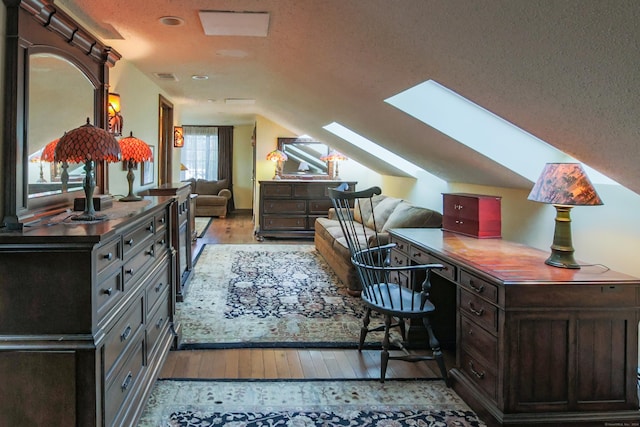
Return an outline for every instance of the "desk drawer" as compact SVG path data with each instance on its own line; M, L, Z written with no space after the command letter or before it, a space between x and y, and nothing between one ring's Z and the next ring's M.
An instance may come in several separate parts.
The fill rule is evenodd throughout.
M460 368L473 383L474 383L483 391L495 402L497 398L497 375L483 363L463 350L460 358L461 364Z
M392 250L391 257L390 262L391 260L391 266L398 267L403 267L409 265L409 259L407 255L399 251L395 248L393 249Z
M425 252L418 248L412 245L410 249L410 254L411 260L419 264L441 264L445 267L440 270L432 270L442 276L452 281L456 281L456 267L452 264L446 262L437 257Z
M462 348L476 358L483 360L486 364L494 369L497 367L498 357L498 347L497 338L473 322L461 315L460 343Z
M400 240L394 237L392 237L392 242L396 244L395 248L393 249L397 251L408 257L409 255L410 248L410 244L404 240Z
M486 299L493 303L498 304L498 287L494 284L471 274L466 271L461 269L459 283L473 294Z
M484 300L472 294L468 291L460 287L460 312L477 324L492 332L497 332L498 320L498 309Z

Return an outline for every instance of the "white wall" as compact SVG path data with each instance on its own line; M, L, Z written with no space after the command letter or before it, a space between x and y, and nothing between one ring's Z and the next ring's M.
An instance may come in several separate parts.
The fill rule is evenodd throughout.
M236 125L234 129L233 169L233 188L235 207L237 209L252 209L252 204L253 184L252 179L253 157L252 136L254 125Z

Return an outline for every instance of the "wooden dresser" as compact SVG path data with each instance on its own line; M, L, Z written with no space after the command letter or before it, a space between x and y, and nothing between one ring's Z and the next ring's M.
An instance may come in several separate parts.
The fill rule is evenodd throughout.
M114 202L113 208L99 212L113 218L102 222L75 223L61 216L25 227L23 231L0 233L0 424L14 426L54 425L80 427L134 425L141 413L169 349L177 342L173 332L179 328L174 319L175 308L173 283L175 254L171 245L171 215L176 199L168 197L147 197L144 201L129 203Z
M585 266L581 269L564 269L546 265L547 252L500 239L480 239L435 229L392 229L389 234L396 245L392 255L393 262L400 264L442 263L445 267L433 280L432 299L440 315L434 322L445 338L453 329L456 345L456 363L450 371L456 392L491 425L632 425L640 419L637 386L638 352L638 323L640 319L640 279L595 266Z
M313 238L315 219L319 217L326 217L332 205L327 189L336 187L342 184L347 184L350 191L354 191L357 183L352 181L312 180L274 180L270 181L260 181L260 228L258 232L258 237L296 237Z
M176 202L173 206L171 211L172 223L175 229L172 235L172 244L176 252L176 263L177 263L175 283L176 283L176 300L182 302L186 296L188 284L188 280L193 267L191 252L191 247L193 231L193 222L195 219L195 212L191 196L191 187L189 182L179 182L177 183L168 183L148 190L148 193L153 196L175 196Z

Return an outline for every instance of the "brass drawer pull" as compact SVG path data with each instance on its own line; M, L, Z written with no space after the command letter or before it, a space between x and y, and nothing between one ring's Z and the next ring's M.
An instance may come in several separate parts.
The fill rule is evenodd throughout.
M482 285L478 287L476 287L473 280L470 280L469 285L472 289L478 293L480 293L484 291L484 285Z
M126 243L130 246L133 246L134 242L134 239L133 238L129 239Z
M113 292L113 288L110 287L110 288L103 290L103 293L109 296L111 296Z
M154 232L154 228L153 225L151 225L147 227L147 231L150 231L152 233Z
M162 290L163 284L162 282L160 283L155 287L155 291L156 293L160 292L161 288Z
M120 336L121 340L122 341L126 341L131 333L132 329L130 325L127 325L126 329L124 330Z
M129 371L129 372L123 383L121 385L121 390L125 392L131 383L133 376L131 371Z
M134 274L134 270L132 267L131 269L127 269L125 272L130 275L133 275Z
M483 379L485 375L485 373L476 371L472 362L469 362L469 368L475 377L479 379Z
M104 254L104 259L109 260L109 261L113 259L113 253L110 252L105 255Z
M482 308L479 310L475 309L472 302L469 302L469 311L470 311L477 316L482 316L484 312L484 309Z

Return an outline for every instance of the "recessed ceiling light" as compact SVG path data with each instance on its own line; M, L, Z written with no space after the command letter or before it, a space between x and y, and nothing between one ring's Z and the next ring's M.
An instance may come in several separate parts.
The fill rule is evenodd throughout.
M192 78L194 80L207 80L208 78L208 76L206 75L192 75L191 79Z
M159 17L159 22L167 26L179 26L183 25L185 21L182 18L174 16L165 16L160 18Z

